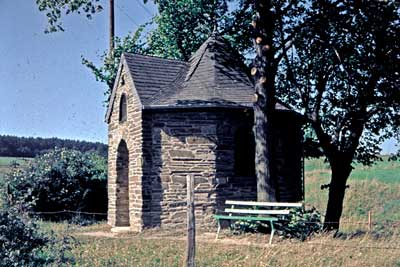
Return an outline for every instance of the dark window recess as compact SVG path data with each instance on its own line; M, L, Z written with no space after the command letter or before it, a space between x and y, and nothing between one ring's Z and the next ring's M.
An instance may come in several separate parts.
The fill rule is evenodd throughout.
M236 176L255 176L255 146L254 137L251 129L238 129L235 135L235 162L234 168Z
M125 93L124 95L123 93L120 100L119 113L119 121L121 122L126 121L127 117L127 101Z

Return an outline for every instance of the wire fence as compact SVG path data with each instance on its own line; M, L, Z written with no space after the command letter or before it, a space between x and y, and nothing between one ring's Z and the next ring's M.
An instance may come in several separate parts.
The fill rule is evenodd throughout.
M105 211L104 213L98 212L76 211L70 210L62 210L58 211L40 211L34 212L32 211L26 212L30 215L46 215L67 214L74 214L81 215L79 214L88 215L94 215L107 216L107 214ZM340 220L340 224L366 225L371 223L373 224L377 224L377 222L372 222L372 220L364 221L341 220ZM381 221L386 224L394 225L395 226L399 225L400 227L400 220L397 220L385 219ZM329 222L323 221L324 224L335 224L338 222ZM320 222L304 222L302 223L313 224L317 224Z
M107 213L89 212L81 211L63 210L61 211L50 211L32 212L26 212L30 215L48 215L65 214L73 214L82 215L80 214L87 215L98 215L107 216Z
M357 249L361 250L365 249L372 250L387 250L396 251L400 250L400 246L397 245L399 241L400 237L399 233L395 231L390 234L387 234L383 240L370 235L366 232L361 236L353 235L356 237L360 237L361 241L350 241L353 240L358 240L353 237L349 238L344 238L341 240L338 238L333 239L328 237L323 237L311 238L305 242L286 243L288 242L278 243L273 244L276 246L284 245L285 246L289 245L302 246L304 245L309 246L317 246L337 248L353 249ZM30 215L61 215L65 214L81 216L81 215L98 216L106 217L108 213L66 210L61 210L59 211L26 212ZM185 231L180 231L172 233L171 231L167 231L167 232L158 236L161 238L181 240L185 236ZM371 222L367 221L353 220L347 219L339 221L341 225L352 225L361 226L359 225L371 226ZM400 220L385 220L383 223L385 224L385 228L390 227L394 229L400 225ZM375 240L379 245L375 245L365 244L365 240L362 236L366 237L370 236L371 240ZM269 246L266 244L260 243L259 240L251 242L250 246ZM372 222L372 227L369 232L373 232L375 226L381 222ZM306 224L321 224L321 222L302 222ZM383 244L387 239L391 240L389 244L383 245ZM326 224L335 224L338 222L322 222ZM155 238L151 234L148 238ZM200 238L200 242L204 242L204 240ZM340 245L338 241L343 241Z

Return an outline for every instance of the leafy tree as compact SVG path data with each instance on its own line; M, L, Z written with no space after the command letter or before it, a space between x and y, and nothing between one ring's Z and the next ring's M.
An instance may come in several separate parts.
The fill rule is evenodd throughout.
M285 60L281 66L284 70L279 78L278 95L306 116L329 163L332 171L331 181L329 185L329 198L326 212L324 229L329 230L338 229L342 210L347 180L352 170L352 163L356 161L366 164L370 164L379 157L379 145L383 140L399 133L400 111L399 47L400 15L399 5L394 1L329 1L314 1L306 11L315 16L307 25L302 27L299 38L294 41L295 48L285 55Z
M210 35L215 30L222 35L229 36L233 46L243 53L247 51L251 45L249 37L249 32L250 14L249 6L242 1L231 1L238 6L229 12L227 0L182 0L178 1L160 0L155 2L157 5L159 14L155 18L156 28L150 32L147 40L150 52L154 55L166 58L173 58L188 61L191 56Z
M42 0L36 0L36 3L40 11L46 13L48 21L47 27L45 31L46 33L60 31L64 31L61 20L62 13L66 15L72 13L85 14L87 18L91 18L93 14L102 10L102 6L98 3L99 0Z

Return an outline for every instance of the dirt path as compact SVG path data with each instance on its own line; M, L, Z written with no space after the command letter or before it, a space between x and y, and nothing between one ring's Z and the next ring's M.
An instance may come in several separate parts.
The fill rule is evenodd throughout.
M247 246L258 247L270 247L280 243L281 240L277 237L273 239L275 244L268 245L269 235L255 235L235 236L222 234L218 240L215 239L217 233L206 232L202 233L197 233L196 240L201 243L215 243L227 245ZM178 232L169 232L167 233L159 231L152 231L150 230L140 234L136 233L114 233L110 231L102 231L80 232L74 233L74 235L91 237L98 238L109 238L132 239L143 239L152 240L161 238L165 240L180 241L185 241L186 237L182 231Z

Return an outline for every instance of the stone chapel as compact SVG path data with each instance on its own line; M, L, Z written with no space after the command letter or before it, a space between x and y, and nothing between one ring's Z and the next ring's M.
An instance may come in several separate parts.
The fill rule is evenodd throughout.
M193 175L195 184L196 223L201 226L213 224L212 215L222 208L225 200L256 200L256 180L254 172L254 140L252 132L254 87L239 53L233 50L223 38L212 35L193 55L188 62L127 53L122 55L117 75L106 116L108 127L108 223L114 227L124 227L136 232L151 227L184 227L186 223L186 174ZM277 104L274 125L274 175L277 181L276 189L279 201L302 201L304 193L301 120L298 115L281 104Z

